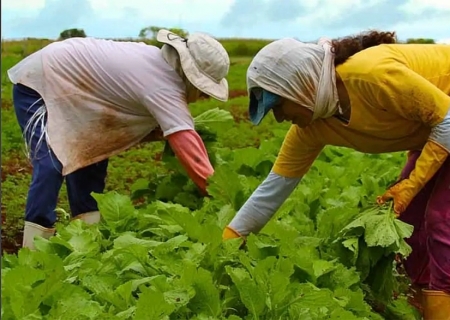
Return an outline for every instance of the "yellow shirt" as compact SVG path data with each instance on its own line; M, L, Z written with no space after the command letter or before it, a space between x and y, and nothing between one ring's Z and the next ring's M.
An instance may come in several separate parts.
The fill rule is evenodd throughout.
M287 177L301 177L306 173L325 145L347 147L364 153L381 153L423 149L432 128L443 120L450 107L450 45L412 44L390 44L376 46L357 53L346 62L336 68L347 90L351 106L351 115L348 125L335 117L317 120L304 129L294 125L288 131L273 169L275 173Z

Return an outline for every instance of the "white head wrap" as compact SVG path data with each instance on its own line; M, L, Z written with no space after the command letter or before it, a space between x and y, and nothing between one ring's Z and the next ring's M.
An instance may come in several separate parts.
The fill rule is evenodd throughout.
M292 101L312 111L313 119L330 117L338 111L339 105L335 76L334 55L331 50L331 40L323 38L316 44L304 43L292 38L285 38L273 42L261 49L254 58L247 71L247 87L250 93L251 88L259 87Z

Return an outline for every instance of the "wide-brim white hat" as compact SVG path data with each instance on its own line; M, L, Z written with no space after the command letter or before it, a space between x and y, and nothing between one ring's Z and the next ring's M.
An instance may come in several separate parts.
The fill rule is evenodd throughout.
M196 88L208 95L220 101L227 101L229 96L228 83L226 79L230 66L230 62L228 54L222 44L212 37L203 33L194 33L186 38L184 38L168 30L160 29L156 38L158 42L164 43L173 47L179 53L181 66L186 77Z

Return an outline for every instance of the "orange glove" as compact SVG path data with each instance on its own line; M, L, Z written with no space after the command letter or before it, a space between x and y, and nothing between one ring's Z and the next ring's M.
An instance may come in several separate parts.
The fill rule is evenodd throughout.
M382 204L391 199L394 201L394 212L398 215L404 212L411 201L435 174L445 161L449 154L447 150L435 142L430 140L425 145L419 157L416 162L414 170L411 173L408 179L404 179L387 190L382 196L377 198L377 203Z
M237 232L230 227L228 226L226 226L223 232L222 238L224 239L222 240L227 240L231 239L240 238L241 237L238 232Z

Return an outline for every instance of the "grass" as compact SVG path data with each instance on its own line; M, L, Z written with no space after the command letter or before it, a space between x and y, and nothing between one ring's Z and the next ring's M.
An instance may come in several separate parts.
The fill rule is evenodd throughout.
M272 41L273 40L257 39L240 39L229 38L225 39L219 39L219 40L227 51L231 57L250 57L255 55L259 50ZM2 58L4 54L9 55L16 55L24 57L51 43L53 40L45 39L37 39L32 38L24 40L14 40L2 41ZM133 38L131 39L114 39L112 40L125 41L137 41L144 42L148 44L159 46L163 45L151 39L137 39Z
M5 72L24 57L48 44L50 40L31 39L23 41L2 42L2 115L1 119L2 131L1 139L2 149L2 196L1 200L2 230L2 251L15 252L21 246L23 222L28 186L30 182L32 169L23 152L24 145L19 126L16 121L14 111L12 107L12 86ZM208 109L218 107L232 112L236 124L220 138L220 144L226 147L239 148L258 145L260 141L272 137L275 129L287 130L289 124L277 124L271 115L258 127L253 127L248 120L245 75L251 57L245 57L246 54L254 54L269 41L263 40L248 40L224 39L223 42L231 57L231 66L228 78L230 89L230 99L226 104L210 99L191 104L190 108L194 116ZM160 155L163 149L163 142L140 145L110 159L106 189L115 190L121 193L129 193L132 183L140 178L147 178L156 173L165 172L159 161ZM58 206L64 210L69 211L65 186L63 185L60 195Z

